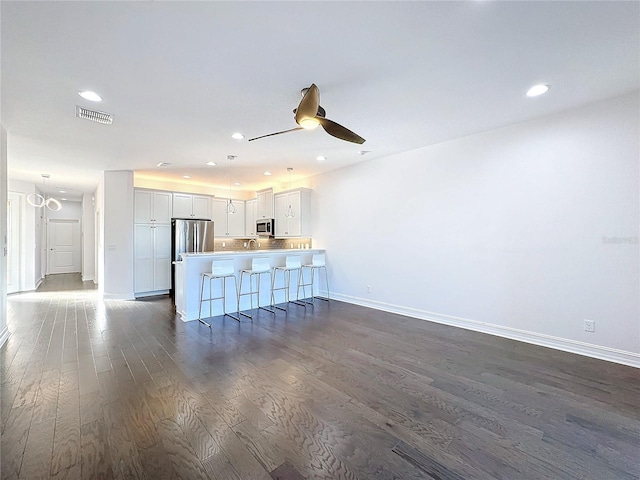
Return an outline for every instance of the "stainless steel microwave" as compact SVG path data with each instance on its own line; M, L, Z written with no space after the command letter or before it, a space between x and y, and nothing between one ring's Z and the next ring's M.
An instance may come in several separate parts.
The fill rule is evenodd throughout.
M275 232L275 223L274 219L261 219L256 221L256 231L257 235L262 236L274 236Z

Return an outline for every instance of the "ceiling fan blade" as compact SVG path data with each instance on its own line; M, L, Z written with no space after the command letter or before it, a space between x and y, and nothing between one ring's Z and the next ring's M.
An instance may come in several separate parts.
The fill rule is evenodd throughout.
M350 142L359 144L363 144L366 140L355 133L333 121L325 118L319 117L315 117L327 133L337 138Z
M302 130L302 127L295 127L297 128L290 129L283 131L273 133L249 139L246 141L252 141L263 138L271 136L277 135L294 131L298 130Z
M300 102L296 110L295 119L298 124L305 118L314 118L318 112L319 104L319 88L314 84L312 84Z

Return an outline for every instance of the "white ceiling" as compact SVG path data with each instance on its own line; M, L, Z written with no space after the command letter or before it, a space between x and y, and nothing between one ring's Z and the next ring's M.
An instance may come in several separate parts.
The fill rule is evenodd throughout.
M1 2L2 122L8 133L9 177L42 184L41 173L51 174L50 187L64 186L78 193L94 191L103 170L129 169L151 176L185 182L181 175L190 174L192 183L228 187L227 155L237 155L231 174L242 190L253 190L287 180L286 167L292 166L294 179L491 129L639 89L640 15L639 2L496 2L492 1L436 2ZM316 82L327 116L368 139L362 146L335 139L321 130L295 132L251 142L233 140L230 135L238 130L248 138L295 127L292 111L300 100L300 89ZM76 104L113 114L115 121L109 127L74 117ZM533 99L523 96L527 88L538 82L553 85L548 94ZM98 104L81 99L76 92L86 89L97 91L105 100ZM172 163L167 169L156 168L158 162ZM206 161L219 162L217 167L205 166ZM275 173L272 177L262 176L265 169ZM328 158L318 163L318 154ZM359 150L372 151L363 157Z

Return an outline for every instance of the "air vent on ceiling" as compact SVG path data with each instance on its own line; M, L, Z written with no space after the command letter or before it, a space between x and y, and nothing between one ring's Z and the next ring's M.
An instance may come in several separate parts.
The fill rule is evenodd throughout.
M87 109L76 105L76 115L78 118L82 118L103 124L109 125L113 123L113 115L103 112Z

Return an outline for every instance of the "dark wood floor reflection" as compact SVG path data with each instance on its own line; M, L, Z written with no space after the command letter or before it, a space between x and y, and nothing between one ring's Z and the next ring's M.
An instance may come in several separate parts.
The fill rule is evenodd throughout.
M254 321L214 318L211 330L200 324L177 321L167 298L159 297L141 301L103 301L76 276L56 276L47 280L39 292L9 296L8 322L11 336L1 351L2 395L1 478L166 479L432 479L638 479L640 475L640 370L342 303L317 301L313 309L291 305L288 314L255 313Z

